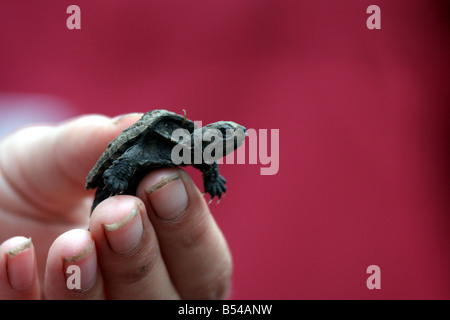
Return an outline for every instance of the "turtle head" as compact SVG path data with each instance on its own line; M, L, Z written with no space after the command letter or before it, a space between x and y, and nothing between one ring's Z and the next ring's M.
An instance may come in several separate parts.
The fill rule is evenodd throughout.
M232 121L219 121L197 129L192 133L195 148L201 148L203 155L203 160L206 162L211 162L219 159L237 149L243 142L246 136L246 128Z

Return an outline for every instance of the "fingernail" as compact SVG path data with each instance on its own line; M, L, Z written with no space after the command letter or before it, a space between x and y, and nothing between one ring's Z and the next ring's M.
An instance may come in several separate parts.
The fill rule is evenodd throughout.
M35 255L33 248L31 238L26 239L26 240L15 247L7 251L7 270L8 278L11 288L16 289L25 289L30 287L33 283L35 275L35 268L36 264Z
M181 216L185 212L188 205L188 196L184 185L178 173L174 173L164 177L150 188L146 190L150 201L155 212L158 217L163 220L174 220Z
M89 290L95 283L97 275L97 260L94 240L83 250L75 255L64 258L64 267L67 284L67 286L69 289L83 292ZM71 266L77 266L75 268Z
M139 244L142 238L143 232L143 225L140 213L138 207L137 207L122 219L114 223L108 224L103 225L108 243L113 251L119 254L126 254L132 252Z
M116 117L112 119L113 123L117 125L118 124L123 120L129 117L140 116L144 115L142 114L144 113L128 113L130 114L121 115Z

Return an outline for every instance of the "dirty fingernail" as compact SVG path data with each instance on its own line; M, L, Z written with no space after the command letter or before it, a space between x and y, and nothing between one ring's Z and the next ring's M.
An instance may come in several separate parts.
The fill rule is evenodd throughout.
M112 120L114 124L118 124L123 120L129 117L140 116L144 115L142 114L144 113L130 113L128 114L120 115L112 119Z
M103 225L108 243L113 251L119 254L124 254L132 252L139 244L142 238L143 232L143 225L140 213L138 207L137 207L130 212L130 213L120 220L114 223L108 224Z
M68 257L64 257L64 267L67 284L66 284L69 289L83 292L90 289L95 283L97 275L97 259L96 254L95 245L94 241L91 241L90 244L77 254Z
M25 289L30 287L33 283L35 275L36 265L36 261L34 249L32 243L31 238L29 238L24 241L13 248L7 251L7 270L8 278L11 288L16 289Z
M176 219L184 213L188 205L188 196L184 184L176 171L175 173L165 176L157 182L151 187L146 190L150 201L157 216L163 220L172 220Z

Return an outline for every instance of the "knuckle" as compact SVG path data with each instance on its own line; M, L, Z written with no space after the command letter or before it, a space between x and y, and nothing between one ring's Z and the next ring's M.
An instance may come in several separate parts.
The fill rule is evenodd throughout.
M133 256L133 258L126 268L121 268L121 274L117 275L116 280L120 279L123 283L130 284L137 283L147 278L148 275L154 270L156 265L158 262L159 253L159 249L151 242L150 242L139 249Z
M186 225L180 226L180 230L182 228L180 236L176 244L184 249L195 247L204 241L209 235L211 230L207 215L205 214L203 215L199 215L203 218L195 221L195 223L190 223Z
M192 290L193 294L193 297L188 297L194 299L203 299L214 300L223 299L227 298L229 291L231 281L232 271L232 264L230 259L229 261L223 265L221 265L217 272L216 272L206 281Z

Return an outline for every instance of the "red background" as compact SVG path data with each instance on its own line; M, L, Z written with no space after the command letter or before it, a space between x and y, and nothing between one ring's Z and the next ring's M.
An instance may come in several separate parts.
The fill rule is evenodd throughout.
M221 170L228 181L229 193L219 205L211 205L215 216L229 242L235 262L232 298L269 299L337 298L378 299L450 299L450 209L449 130L450 84L450 15L448 1L365 0L269 1L232 0L222 1L111 1L39 1L9 0L0 2L0 93L29 93L55 96L70 103L70 114L101 113L110 115L164 108L180 113L186 108L189 118L207 123L219 120L232 120L254 129L280 129L279 172L272 176L260 176L260 165L224 165ZM66 9L71 3L81 7L81 30L68 30ZM381 8L381 30L368 30L366 8L374 3ZM381 290L368 290L366 268L373 264L381 267ZM201 181L198 173L193 172L196 181Z

